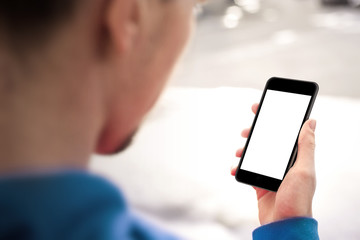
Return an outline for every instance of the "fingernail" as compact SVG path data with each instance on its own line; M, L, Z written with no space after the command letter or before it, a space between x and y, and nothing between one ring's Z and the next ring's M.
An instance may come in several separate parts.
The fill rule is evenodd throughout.
M309 125L311 129L315 132L316 126L316 120L312 120L314 119L310 120L310 121Z

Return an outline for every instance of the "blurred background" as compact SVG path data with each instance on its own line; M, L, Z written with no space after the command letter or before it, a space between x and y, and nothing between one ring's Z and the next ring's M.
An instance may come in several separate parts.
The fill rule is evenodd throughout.
M210 0L199 13L197 27L194 38L184 62L184 69L172 82L172 86L211 87L225 86L263 88L265 80L271 75L277 75L317 81L321 86L321 94L352 97L360 97L359 69L358 64L360 49L360 9L355 7L343 0L292 0L288 1L268 0ZM360 5L360 1L350 0L355 5Z
M357 150L360 146L360 46L360 0L210 0L204 6L194 9L197 25L188 47L165 92L145 121L132 146L122 154L111 157L94 156L91 169L107 177L120 186L127 196L134 212L154 223L187 239L252 239L251 233L258 225L256 195L251 187L238 183L230 175L230 166L239 162L234 156L236 149L244 145L245 140L240 137L241 130L250 126L252 122L251 104L259 101L263 87L269 77L276 76L315 81L320 85L320 91L311 117L318 120L316 159L318 185L314 201L314 216L319 222L320 237L324 239L360 239L360 206L360 158Z

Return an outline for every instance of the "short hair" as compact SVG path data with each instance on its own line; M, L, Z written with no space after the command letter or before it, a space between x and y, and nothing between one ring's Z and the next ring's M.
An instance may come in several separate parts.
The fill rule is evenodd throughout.
M66 20L68 20L74 13L76 8L80 1L81 0L0 0L0 36L13 47L18 48L29 47L35 45L41 45L55 32L57 27Z

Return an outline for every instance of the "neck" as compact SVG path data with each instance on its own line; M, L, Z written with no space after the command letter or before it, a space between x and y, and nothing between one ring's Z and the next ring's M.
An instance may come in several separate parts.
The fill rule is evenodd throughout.
M0 86L0 173L6 173L53 169L85 168L96 143L96 135L99 130L102 114L97 111L98 107L95 103L97 88L87 81L84 85L81 77L85 74L77 74L71 71L69 75L60 70L57 74L48 74L44 72L36 77L5 74L4 78L11 76L17 79L10 79L16 85L9 88L4 85ZM0 83L7 83L9 79L4 79L0 78Z

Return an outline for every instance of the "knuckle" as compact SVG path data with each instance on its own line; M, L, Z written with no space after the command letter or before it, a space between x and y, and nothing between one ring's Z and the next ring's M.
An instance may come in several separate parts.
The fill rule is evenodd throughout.
M310 184L315 186L316 184L316 179L315 172L307 169L301 169L303 170L298 170L296 173L297 178L302 182L305 182L310 183Z

